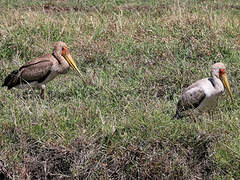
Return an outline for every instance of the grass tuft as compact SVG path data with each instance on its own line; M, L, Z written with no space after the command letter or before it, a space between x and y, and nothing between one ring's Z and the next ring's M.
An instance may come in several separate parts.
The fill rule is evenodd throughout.
M60 40L66 42L82 74L80 78L70 70L68 74L60 76L47 84L48 99L45 101L40 98L37 90L0 89L0 178L29 179L149 179L239 179L240 175L239 157L240 153L239 144L239 72L240 65L239 60L239 3L234 0L228 1L173 1L112 0L90 1L53 1L1 0L0 8L4 13L0 14L0 81L13 70L18 68L26 62L47 53L51 53L55 42ZM178 120L174 118L177 101L184 88L197 80L208 76L212 63L221 61L225 63L236 103L231 105L225 92L220 99L218 106L211 114L203 114L198 117L188 117Z

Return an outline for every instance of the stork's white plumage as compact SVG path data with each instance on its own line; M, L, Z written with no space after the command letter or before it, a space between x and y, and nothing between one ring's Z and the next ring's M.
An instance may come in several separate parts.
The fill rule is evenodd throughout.
M177 105L176 116L178 117L182 117L184 113L183 112L188 110L190 109L194 109L200 112L208 110L215 106L218 96L224 91L224 87L225 87L233 102L233 98L231 90L228 81L224 64L219 62L214 64L211 69L211 75L212 77L199 80L194 83L187 88L186 88L184 92L181 96L179 100Z

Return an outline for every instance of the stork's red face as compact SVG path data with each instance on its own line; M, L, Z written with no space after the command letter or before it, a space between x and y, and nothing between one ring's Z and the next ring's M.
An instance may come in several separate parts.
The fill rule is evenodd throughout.
M219 76L221 79L222 75L226 74L226 70L224 69L219 69Z
M67 47L64 46L62 49L62 55L65 56L66 56L67 52L68 52Z

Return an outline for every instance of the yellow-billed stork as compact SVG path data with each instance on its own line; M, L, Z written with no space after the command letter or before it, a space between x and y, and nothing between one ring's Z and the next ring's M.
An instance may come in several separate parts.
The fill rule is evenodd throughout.
M199 112L207 111L217 104L216 103L216 102L219 95L224 91L224 87L225 87L233 103L233 98L232 91L231 91L227 77L225 65L223 63L219 62L214 64L213 63L211 70L211 77L202 79L197 81L185 89L184 93L181 96L177 104L176 117L182 117L184 113L185 112L190 109L193 109L198 111Z
M25 64L17 70L15 70L12 72L6 77L2 86L7 86L9 90L10 89L14 87L17 88L27 88L25 87L37 88L42 89L41 97L46 98L46 83L52 80L58 75L67 73L69 69L69 67L71 67L80 74L80 72L77 67L75 62L72 58L67 48L67 46L64 42L58 41L54 46L53 53L44 55Z

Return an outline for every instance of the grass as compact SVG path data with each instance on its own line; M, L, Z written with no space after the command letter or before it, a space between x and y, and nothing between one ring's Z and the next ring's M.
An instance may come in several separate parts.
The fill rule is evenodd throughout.
M13 89L9 91L2 87L0 94L0 177L7 176L14 179L76 179L80 178L93 179L109 178L114 179L139 178L160 179L236 179L240 178L239 119L239 67L239 41L240 26L238 9L240 5L238 1L195 1L191 0L173 1L112 0L108 1L29 1L25 0L17 1L2 0L0 4L1 9L4 13L0 14L0 80L4 79L6 75L29 60L51 52L53 43L60 40L66 42L83 76L79 77L72 71L55 79L47 85L48 97L47 101L40 100L39 91ZM224 62L227 66L227 71L236 101L234 105L230 104L229 98L224 94L212 116L203 115L196 119L191 118L175 119L174 115L177 101L184 88L198 79L209 76L209 71L212 64L219 61Z

